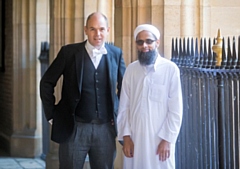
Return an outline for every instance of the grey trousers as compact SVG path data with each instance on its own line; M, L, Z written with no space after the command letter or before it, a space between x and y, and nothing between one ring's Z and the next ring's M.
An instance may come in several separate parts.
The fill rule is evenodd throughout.
M116 156L116 141L115 143L116 133L114 127L111 122L103 124L95 124L87 123L75 122L74 132L68 142L60 144L59 149L59 155L60 169L82 169L84 165L86 157L88 153L91 169L113 169L114 167L113 163Z

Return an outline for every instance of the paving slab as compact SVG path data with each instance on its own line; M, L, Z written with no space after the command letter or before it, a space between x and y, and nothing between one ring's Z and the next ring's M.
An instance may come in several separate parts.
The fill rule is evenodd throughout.
M18 158L0 157L0 169L45 169L45 161L39 158Z

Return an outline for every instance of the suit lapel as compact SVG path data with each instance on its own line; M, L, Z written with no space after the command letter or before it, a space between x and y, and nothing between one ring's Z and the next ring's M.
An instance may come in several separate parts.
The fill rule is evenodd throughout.
M106 43L105 46L107 50L106 59L107 57L107 61L108 71L109 69L108 73L109 77L108 75L109 79L109 82L112 89L112 72L111 74L112 70L112 56L111 58L112 55L111 50L110 50L108 45Z
M81 93L82 85L83 71L84 63L85 47L85 43L81 43L79 47L78 51L75 55L76 64L76 68L77 80L79 88L79 92Z

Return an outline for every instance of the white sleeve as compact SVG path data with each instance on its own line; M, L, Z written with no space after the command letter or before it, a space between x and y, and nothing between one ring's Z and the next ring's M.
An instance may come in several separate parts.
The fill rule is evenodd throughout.
M117 121L118 135L118 140L122 141L123 140L123 136L130 135L131 135L131 133L129 121L130 99L129 94L130 96L129 89L129 85L128 80L127 71L126 69L123 79L122 86L121 90L119 106L118 111Z
M183 103L182 102L182 93L180 77L180 72L178 68L176 66L170 80L170 84L168 94L167 107L167 111L168 109L167 115L162 127L158 134L159 137L169 142L174 143L176 142L181 126L182 120Z

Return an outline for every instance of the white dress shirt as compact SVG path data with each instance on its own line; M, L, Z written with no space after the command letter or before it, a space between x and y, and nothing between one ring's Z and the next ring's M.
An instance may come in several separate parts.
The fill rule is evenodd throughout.
M95 68L96 70L100 62L103 55L103 54L107 54L107 51L103 43L103 45L102 45L100 49L93 48L95 47L91 45L87 39L87 43L86 41L85 47Z

